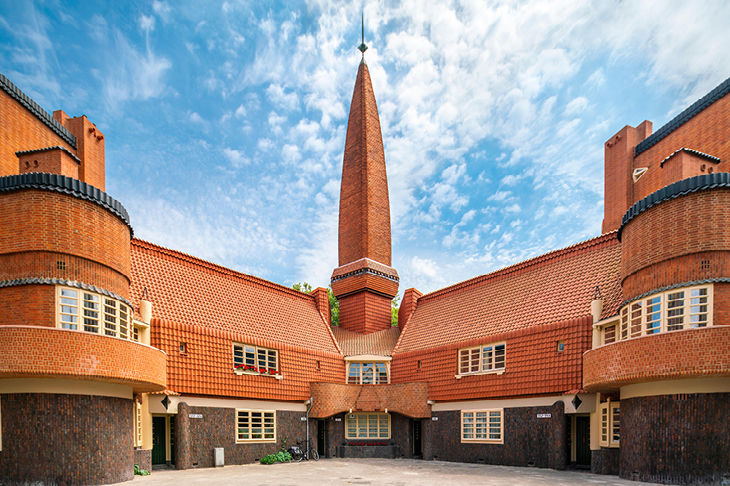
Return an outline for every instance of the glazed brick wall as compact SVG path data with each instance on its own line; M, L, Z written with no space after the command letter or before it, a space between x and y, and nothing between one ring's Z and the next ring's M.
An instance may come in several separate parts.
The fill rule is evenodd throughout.
M645 267L684 255L701 252L730 250L730 233L727 229L730 225L730 192L726 189L715 189L692 193L662 202L638 215L622 229L622 275L624 279Z
M391 435L392 441L398 448L397 455L394 457L409 458L413 458L413 419L397 413L391 414ZM430 421L430 412L428 415Z
M167 353L167 389L184 394L290 401L303 401L309 399L309 383L314 382L344 382L345 365L341 355L293 346L275 341L276 335L269 340L237 335L228 332L153 318L151 325L151 345ZM279 350L279 370L284 377L281 381L273 377L257 375L235 375L233 367L233 342L249 344ZM186 355L179 352L179 342L186 342ZM320 369L315 365L320 361Z
M34 394L5 394L0 396L2 403L2 422L3 448L0 452L0 484L90 485L116 483L133 479L133 427L132 400L118 398L76 395Z
M29 278L57 278L80 282L96 286L123 296L129 296L129 281L127 277L111 268L89 259L62 253L39 251L30 251L7 254L0 254L0 281ZM59 269L58 262L62 262L63 268Z
M727 416L730 405L730 393L669 395L635 398L621 400L621 425L620 476L627 479L666 484L726 484L730 471L730 421Z
M0 195L0 254L34 251L55 252L78 256L105 265L129 278L130 272L130 230L121 219L100 205L66 194L41 190L23 190ZM128 290L119 293L128 299Z
M631 300L640 295L668 286L682 284L700 280L720 278L727 278L730 274L730 252L724 251L703 251L673 258L642 268L624 279L622 287L625 300ZM727 284L716 283L715 287L722 285ZM722 323L729 323L725 319Z
M340 317L339 326L347 330L364 334L368 334L390 328L391 326L391 298L372 293L367 291L352 294L339 299L339 305Z
M22 286L0 288L0 304L4 310L6 317L0 321L0 326L14 325L56 327L55 285L24 285Z
M276 411L276 442L237 444L235 440L236 428L236 420L235 409L206 407L193 407L183 403L178 404L178 413L175 418L176 435L175 464L177 469L189 469L195 467L214 467L214 448L224 447L224 461L226 465L237 465L257 462L266 455L278 452L282 445L282 441L286 438L286 449L297 440L301 440L306 434L306 423L300 419L306 415L301 412ZM202 419L188 418L190 413L203 415Z
M530 466L562 470L566 467L568 458L566 453L567 433L567 426L562 402L557 402L553 406L543 407L506 408L503 412L503 444L484 444L462 443L460 435L461 419L461 411L434 412L433 416L438 417L438 421L426 421L424 437L425 441L424 459L525 467ZM537 413L549 413L553 416L549 419L537 419Z
M620 452L619 448L602 448L591 451L591 472L595 474L610 475L618 476L620 471L619 461L620 457L619 452ZM623 409L622 411L622 422L623 420Z
M75 153L74 149L39 119L4 91L0 89L0 119L4 128L0 131L0 177L18 174L18 159L14 152L43 148L53 146L62 146Z
M591 333L592 319L590 316L554 324L532 327L484 338L470 340L420 351L395 354L391 367L391 383L418 382L427 382L430 400L445 401L559 394L582 387L582 354L591 347ZM458 380L454 377L458 372L458 349L501 341L506 341L506 368L503 374L486 374L465 376ZM560 339L565 341L565 351L557 353L557 343ZM419 360L423 366L418 368Z
M387 295L392 299L398 292L399 283L395 281L376 275L363 273L346 277L332 282L332 288L335 295L340 299L345 295L366 289Z
M412 417L430 417L430 409L427 404L428 396L428 388L426 383L413 383L382 385L352 385L340 383L312 383L310 388L314 403L310 416L320 418L328 417L344 411L384 411L385 409Z
M47 377L85 379L121 384L131 386L136 393L165 390L165 355L161 351L139 343L120 338L63 329L17 326L0 326L0 378Z
M68 119L63 122L64 126L76 137L77 147L78 151L77 156L82 160L79 172L81 180L93 186L105 191L105 144L103 134L84 116Z
M363 62L359 67L351 104L345 145L340 200L339 223L339 265L343 265L365 257L387 265L391 265L391 238L389 200L384 151L377 107L367 66Z
M64 175L75 179L79 179L79 162L75 160L67 153L59 149L29 154L25 154L18 157L19 164L18 166L20 174L34 172L38 172Z
M134 449L134 453L133 457L135 465L136 463L140 469L143 469L151 472L152 468L151 457L151 449Z
M662 380L730 376L730 326L711 326L711 327L681 330L650 336L639 337L602 346L587 352L584 356L583 377L583 388L591 393L598 392L607 393L616 391L623 385Z
M337 449L337 457L344 458L374 458L393 459L401 457L402 455L400 447L396 445L374 446L349 446L339 446Z

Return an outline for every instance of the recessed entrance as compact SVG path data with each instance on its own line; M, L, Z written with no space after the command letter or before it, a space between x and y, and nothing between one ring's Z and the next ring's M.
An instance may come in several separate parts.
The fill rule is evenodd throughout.
M175 450L175 439L174 416L152 416L152 426L153 444L151 456L151 461L152 465L169 465L174 464Z
M413 420L413 452L414 458L419 458L419 459L423 457L423 449L422 426L422 420Z

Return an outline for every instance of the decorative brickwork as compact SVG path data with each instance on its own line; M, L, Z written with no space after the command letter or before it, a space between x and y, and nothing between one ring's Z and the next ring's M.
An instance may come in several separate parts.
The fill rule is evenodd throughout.
M0 301L6 312L6 317L0 321L0 326L9 325L56 327L56 315L55 286L49 285L23 285L17 286L0 288Z
M669 395L635 398L621 400L621 427L620 476L627 479L668 484L725 484L730 476L730 421L727 416L730 405L730 393L696 394Z
M424 459L525 467L530 466L563 470L567 464L566 444L567 440L567 428L562 402L556 402L552 407L504 408L503 444L461 443L461 411L437 412L433 414L438 420L425 421L424 437L425 441ZM551 414L551 419L538 419L536 414Z
M619 448L607 448L603 447L599 449L591 451L591 470L594 474L613 475L619 475L620 470L619 466L620 452Z
M28 394L1 394L3 447L0 453L0 484L92 485L113 483L132 480L134 459L132 444L133 418L131 400L116 398L78 395Z
M427 381L429 388L429 399L440 401L544 395L559 395L569 390L581 388L582 384L581 366L583 353L591 347L590 332L592 321L590 317L582 318L545 326L536 326L519 330L432 348L421 351L395 354L391 367L391 383L405 383L417 381ZM506 361L504 374L479 374L455 379L458 372L458 350L462 348L506 340ZM560 339L565 342L564 352L557 352L557 343Z
M134 449L134 464L138 465L139 469L143 469L148 471L152 471L151 453L151 449Z
M310 387L314 405L309 416L317 418L325 418L344 411L385 411L394 412L411 417L429 417L431 412L427 404L428 396L428 387L426 383L409 383L393 385L352 385L337 383L312 383Z
M258 462L263 456L278 452L282 445L282 441L286 439L285 447L288 448L298 440L302 440L306 434L306 423L300 419L305 416L302 412L276 411L276 442L239 444L235 442L236 430L235 409L204 407L192 407L180 402L175 420L177 438L175 464L178 469L187 469L197 467L214 467L214 448L224 447L224 461L226 465L237 465ZM189 414L200 414L203 418L190 418Z
M363 333L371 333L381 331L390 328L392 324L391 298L366 291L356 293L345 296L339 300L340 321L339 325L344 329L354 332Z
M77 154L81 161L81 165L79 169L79 179L104 191L105 189L105 147L104 136L98 129L95 124L91 123L83 114L82 116L64 120L64 125L76 137L77 149ZM58 117L63 119L63 117L58 115L59 112L54 112L54 117Z
M713 326L704 328L688 329L630 339L602 346L585 353L583 360L583 387L589 392L613 392L625 385L659 380L730 376L730 326Z
M165 390L165 354L158 350L145 345L124 339L80 331L30 326L0 326L0 378L75 378L121 384L131 386L137 393Z
M71 152L61 146L57 146L42 150L18 152L19 170L19 174L34 172L39 172L55 174L59 174L79 180L79 170L80 160Z

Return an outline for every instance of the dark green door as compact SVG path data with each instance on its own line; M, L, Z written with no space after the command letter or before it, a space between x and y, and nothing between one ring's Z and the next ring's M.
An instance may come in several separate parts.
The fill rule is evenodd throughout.
M166 464L166 422L165 417L156 417L152 416L153 440L153 444L151 461L153 465Z
M317 420L317 450L321 458L322 457L326 457L326 424L325 420Z
M576 416L575 444L576 450L576 465L581 466L591 466L590 434L590 418L587 416Z
M422 420L413 420L413 452L415 458L422 458L423 454L422 445Z

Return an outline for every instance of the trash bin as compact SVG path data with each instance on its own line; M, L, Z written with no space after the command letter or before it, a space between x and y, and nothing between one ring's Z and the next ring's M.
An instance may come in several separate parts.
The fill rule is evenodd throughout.
M223 467L224 465L224 448L214 448L214 466L217 467Z

